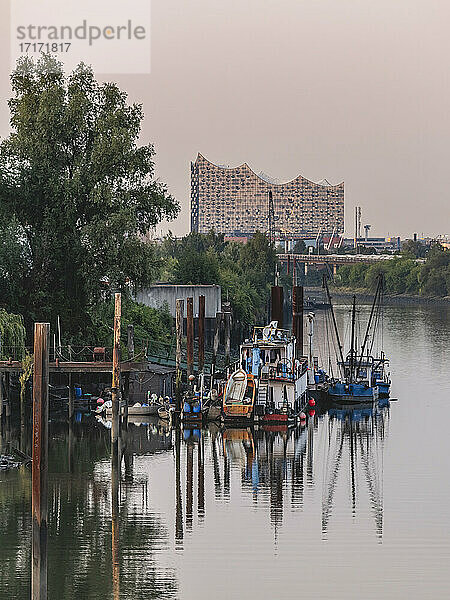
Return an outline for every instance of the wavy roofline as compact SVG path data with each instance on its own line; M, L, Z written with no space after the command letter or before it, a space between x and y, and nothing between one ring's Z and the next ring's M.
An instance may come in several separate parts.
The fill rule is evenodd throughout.
M254 175L261 181L268 185L280 187L294 182L300 179L304 180L311 184L319 186L323 188L336 188L344 186L344 181L339 182L341 183L327 185L317 182L311 180L305 177L301 174L294 178L290 180L280 183L273 183L268 181L263 178L258 174L245 162L240 164L233 167L225 167L217 164L211 161L199 152L195 161L196 163L200 157L208 163L217 168L221 169L225 171L230 171L235 170L242 167L245 167Z

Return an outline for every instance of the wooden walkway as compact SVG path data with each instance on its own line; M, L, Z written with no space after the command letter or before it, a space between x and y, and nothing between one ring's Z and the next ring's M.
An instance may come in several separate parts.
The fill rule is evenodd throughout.
M112 362L93 361L89 362L63 361L49 362L49 373L111 373L113 365ZM120 363L120 369L122 373L141 372L151 372L155 366L151 363L147 361L139 362L125 361ZM22 365L21 361L0 361L0 373L11 372L22 372Z

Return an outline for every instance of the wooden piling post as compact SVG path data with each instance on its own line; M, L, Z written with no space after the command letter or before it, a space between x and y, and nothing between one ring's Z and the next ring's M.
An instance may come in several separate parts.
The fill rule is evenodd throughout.
M292 334L296 340L296 358L303 356L303 311L304 293L303 286L295 286L294 284L292 291Z
M283 328L283 315L284 295L282 286L272 286L271 291L271 321L278 321L278 328Z
M120 341L121 319L121 294L116 292L115 297L114 332L113 359L111 395L112 403L112 418L111 441L111 448L113 465L118 459L119 418L120 375Z
M184 302L182 299L177 299L176 302L176 410L179 414L181 411L181 397L182 375L181 365L182 357L182 340L183 324Z
M188 377L193 374L194 350L193 352L194 334L193 307L193 298L188 296L187 301L187 365L187 373Z
M203 372L204 367L205 353L205 296L200 294L199 299L199 305L198 328L198 365L199 373Z
M34 331L34 359L33 382L33 437L32 460L32 596L32 600L47 600L47 525L48 503L48 393L49 369L50 324L46 323L36 323Z

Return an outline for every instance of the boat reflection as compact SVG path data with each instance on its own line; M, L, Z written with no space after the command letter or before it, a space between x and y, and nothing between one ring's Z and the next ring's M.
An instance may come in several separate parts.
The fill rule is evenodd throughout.
M389 403L381 400L379 404L346 408L329 408L320 414L312 411L306 427L273 426L240 428L220 427L213 425L203 429L187 429L175 432L176 493L175 536L178 547L182 547L183 534L192 533L196 524L201 524L208 509L208 501L219 504L232 502L232 494L237 488L242 495L250 497L253 505L268 510L270 522L276 533L282 525L287 512L302 511L308 515L318 508L320 513L320 496L322 492L322 534L326 535L332 514L333 506L341 497L337 498L335 492L339 477L348 473L352 515L356 514L358 501L363 501L363 494L358 498L358 480L363 478L370 498L370 509L374 514L376 535L381 539L383 527L383 452L389 414ZM348 457L349 469L341 468ZM205 489L212 492L205 499ZM183 488L186 495L183 503ZM185 482L181 481L185 471Z
M323 536L327 534L333 507L338 479L341 472L349 474L350 492L352 516L357 516L358 495L362 495L362 490L358 487L359 480L363 480L367 488L375 524L376 535L381 541L383 534L383 468L384 448L389 418L389 400L381 400L375 404L361 405L357 408L353 407L329 408L328 413L327 444L327 452L325 453L324 482L322 502L322 530ZM348 460L349 470L341 465Z

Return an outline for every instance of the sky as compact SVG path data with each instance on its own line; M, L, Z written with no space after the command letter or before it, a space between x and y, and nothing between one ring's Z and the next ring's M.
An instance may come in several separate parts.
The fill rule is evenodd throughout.
M450 220L448 151L450 138L450 37L448 33L450 6L448 0L161 0L151 0L151 68L148 74L97 75L101 80L115 80L129 95L130 101L142 103L145 115L140 142L152 142L156 150L156 173L182 205L179 219L163 227L179 235L189 231L190 164L199 151L213 162L232 166L247 162L256 173L262 171L282 182L301 174L312 181L326 178L333 183L345 182L346 232L352 236L354 206L362 206L362 224L372 224L371 235L434 235L450 233ZM6 101L10 94L9 75L9 0L0 0L0 139L9 133L9 113Z

